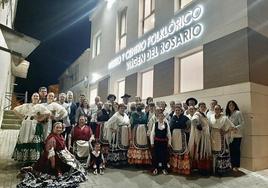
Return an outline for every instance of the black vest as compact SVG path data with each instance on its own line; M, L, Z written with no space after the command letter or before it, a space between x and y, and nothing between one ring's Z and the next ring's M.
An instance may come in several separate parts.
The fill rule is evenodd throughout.
M165 127L163 130L160 130L158 127L158 122L156 122L155 125L155 137L161 139L163 139L167 138L167 123L165 122L164 121Z

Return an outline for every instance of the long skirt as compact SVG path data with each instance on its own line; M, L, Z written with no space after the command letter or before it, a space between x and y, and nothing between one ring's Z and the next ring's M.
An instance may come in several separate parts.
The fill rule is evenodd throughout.
M21 142L21 140L19 138L18 140L13 153L12 158L17 161L20 162L25 163L29 163L36 162L40 157L43 150L43 128L42 124L38 123L35 126L35 132L32 139L27 143ZM23 127L22 127L19 134L23 133L24 130ZM21 136L20 134L19 137Z
M173 172L185 175L189 175L191 171L190 166L190 159L189 154L184 154L180 155L175 153L172 153L170 159L170 163L172 172Z
M192 170L197 169L198 169L198 170L201 174L208 175L212 170L212 156L205 158L201 158L195 159L194 157L191 161L191 166ZM195 144L195 151L197 146Z
M73 151L76 157L80 162L84 163L86 162L88 157L90 153L91 148L90 147L89 141L79 140L78 140L74 142L73 147Z
M123 166L127 164L128 164L127 152L129 147L128 132L128 127L126 126L120 126L117 131L116 133L112 133L112 137L111 142L109 146L109 152L107 157L107 161L108 165L115 166Z
M119 148L110 148L107 158L107 161L108 165L113 166L124 166L128 164L127 151L128 150L123 150Z
M64 150L60 150L62 151L56 152L56 169L51 169L47 158L44 154L40 159L34 168L34 169L38 171L27 172L25 178L17 186L17 188L24 188L55 187L59 188L74 187L79 187L79 183L86 181L86 176L85 171L79 162L74 158L72 156L69 151ZM62 176L56 176L60 170L63 174Z
M107 161L107 157L109 152L109 143L107 139L105 137L105 132L104 128L105 130L104 122L98 122L98 126L99 124L98 128L99 138L98 137L100 144L101 142L101 148L104 158L105 162L104 163Z
M234 138L232 142L231 142L229 146L230 146L230 150L231 162L233 169L234 167L239 168L240 166L240 158L241 154L240 147L242 138Z
M153 167L159 169L159 168L166 169L167 169L168 155L168 142L166 141L156 141L155 139L154 143L154 147L153 149L154 153L153 157L154 155L153 162Z
M149 142L147 138L146 129L145 125L137 125L137 126L133 128L132 133L133 136L132 141L133 144L130 147L127 154L128 158L128 163L131 164L141 164L145 165L147 164L151 164L151 160L152 158L149 146Z
M231 165L230 156L229 152L225 152L224 154L213 154L213 170L215 174L221 175L230 171L231 169Z
M185 175L189 175L190 173L190 158L188 153L187 142L187 135L184 130L180 129L174 129L172 132L172 137L171 142L172 148L170 154L170 163L171 169L173 172Z

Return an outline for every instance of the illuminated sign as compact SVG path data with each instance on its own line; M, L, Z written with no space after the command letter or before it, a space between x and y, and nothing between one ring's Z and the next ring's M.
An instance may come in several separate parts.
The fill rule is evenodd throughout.
M136 45L128 49L119 55L109 62L108 67L110 70L118 66L123 62L127 63L126 64L127 70L130 70L147 62L155 58L179 47L201 36L203 32L204 28L202 24L198 22L201 18L203 14L203 7L200 5L198 5L193 8L189 10L185 13L173 19L166 25L159 30L151 34L146 38L137 43Z

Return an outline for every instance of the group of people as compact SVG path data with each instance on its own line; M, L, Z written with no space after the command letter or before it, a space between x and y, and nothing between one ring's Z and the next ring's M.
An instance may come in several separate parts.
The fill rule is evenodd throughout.
M130 95L126 94L122 97L123 103L117 104L115 95L109 94L105 103L101 102L101 98L97 95L94 105L90 105L84 94L80 96L80 101L76 103L73 100L73 94L70 90L66 93L60 93L57 101L53 92L47 93L46 87L40 87L39 92L32 95L32 102L14 108L14 112L23 119L17 143L14 150L13 159L28 164L35 164L30 168L25 166L24 170L37 173L61 176L66 172L73 177L71 182L78 183L85 180L85 172L80 163L84 163L85 167L93 169L94 174L103 174L106 166L120 167L130 165L152 168L152 174L156 175L160 172L166 175L170 171L180 174L188 175L195 171L205 175L212 173L222 175L231 170L237 171L240 166L240 149L244 120L236 102L231 100L227 103L224 114L222 107L213 99L208 110L204 102L199 102L194 98L188 98L185 103L170 101L169 106L163 101L154 102L152 97L147 97L145 105L139 97L135 97L134 102L129 103ZM22 183L22 187L34 180L30 178L38 176L27 176Z

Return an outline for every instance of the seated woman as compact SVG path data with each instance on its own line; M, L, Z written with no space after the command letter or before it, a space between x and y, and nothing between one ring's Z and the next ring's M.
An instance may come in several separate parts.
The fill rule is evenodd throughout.
M90 127L86 125L86 118L84 115L80 115L79 120L78 119L79 123L72 129L69 139L69 145L72 146L72 150L75 155L79 161L86 162L87 159L90 152L90 143L93 139L94 141L94 136Z
M53 126L52 132L47 138L45 142L45 150L43 154L33 168L24 168L21 170L27 169L31 172L27 172L25 177L22 181L17 187L22 188L29 187L76 187L78 183L82 182L86 180L85 172L83 168L80 164L70 152L66 148L64 139L61 135L64 127L61 122L56 122Z

